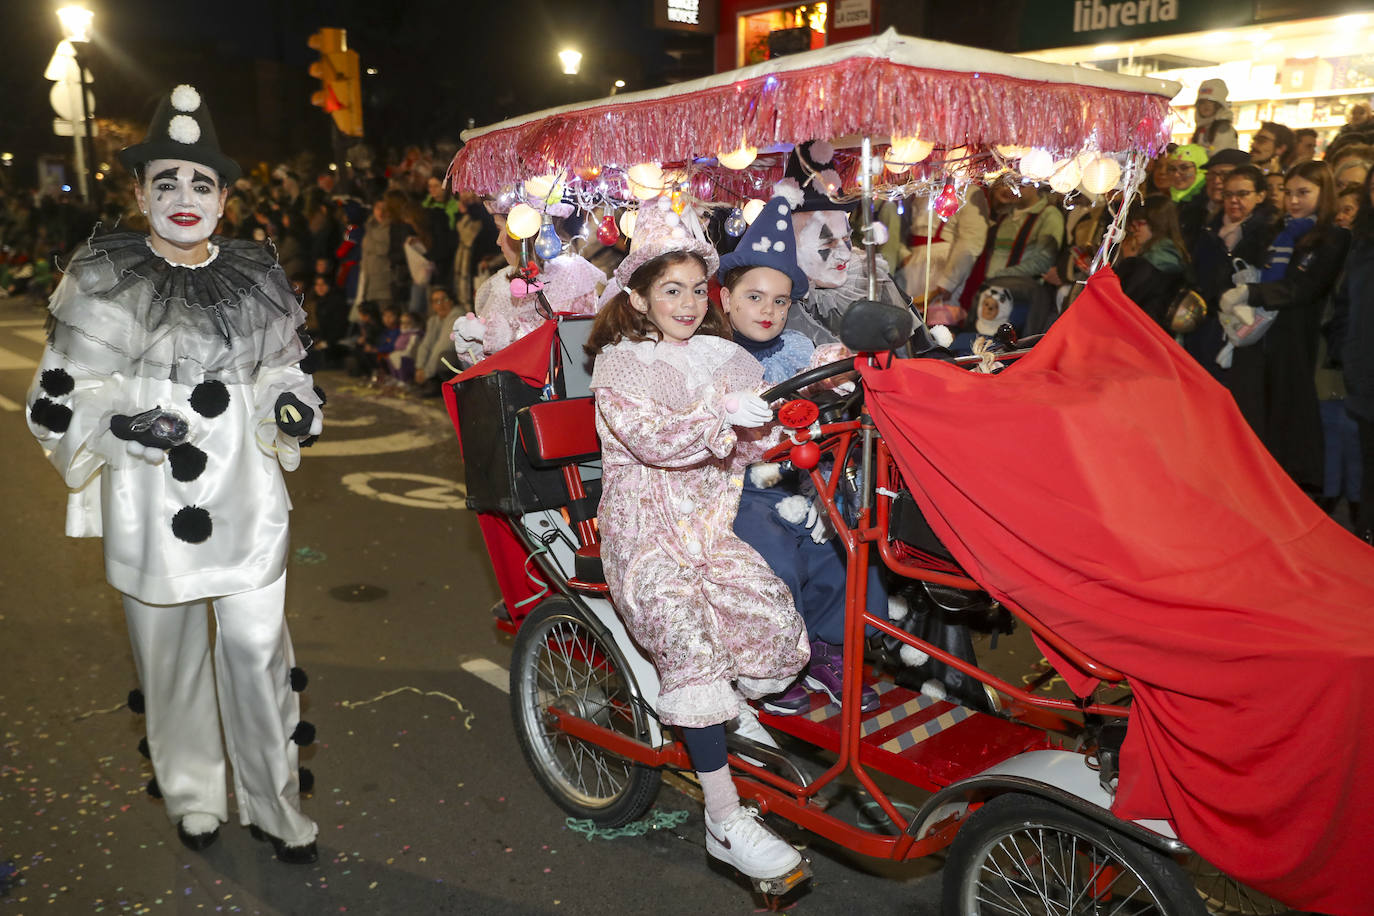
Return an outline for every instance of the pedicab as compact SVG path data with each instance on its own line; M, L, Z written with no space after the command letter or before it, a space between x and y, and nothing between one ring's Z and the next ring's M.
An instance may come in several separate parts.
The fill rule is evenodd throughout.
M764 393L790 433L773 454L810 474L848 563L842 703L815 696L807 715L759 717L823 761L730 735L730 765L742 798L849 851L901 862L943 851L943 913L1278 913L1290 906L1344 915L1370 911L1356 856L1369 840L1374 729L1358 727L1374 694L1373 565L1368 548L1325 518L1264 453L1223 391L1123 295L1105 261L1121 230L1121 206L1085 289L1039 342L1002 341L966 359L931 346L916 310L860 301L846 315L841 337L855 356L801 375ZM660 192L685 205L732 208L766 194L794 143L825 137L838 149L831 193L861 199L859 220L873 277L873 198L923 197L934 210L980 181L1046 180L1073 199L1133 186L1167 136L1172 83L1048 64L887 33L672 86L553 109L470 131L448 174L453 187L493 196L522 181L546 199L571 203L601 226ZM510 697L521 748L538 782L565 812L610 828L642 817L654 801L664 770L691 770L685 748L654 715L659 679L618 618L601 571L596 522L599 451L582 347L588 322L550 314L542 327L445 384L444 396L460 440L469 490L504 598L498 625L514 633ZM1002 616L1028 631L1074 695L1058 696L1000 677L921 630L864 611L871 554L907 590L914 619ZM866 636L876 630L976 686L946 699L898 684L886 669L865 663ZM855 394L820 405L798 394L826 376L858 371ZM859 818L826 802L841 782L861 792L881 815ZM778 896L806 880L802 870L756 886ZM865 714L858 700L864 683L880 692L881 706Z

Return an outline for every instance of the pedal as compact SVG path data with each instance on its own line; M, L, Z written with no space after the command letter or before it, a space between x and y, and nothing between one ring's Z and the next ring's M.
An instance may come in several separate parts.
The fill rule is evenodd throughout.
M810 862L807 858L802 857L800 864L784 875L771 878L760 879L754 878L750 879L756 891L765 897L768 902L773 903L772 898L782 898L813 877L814 873ZM775 908L770 905L770 910Z

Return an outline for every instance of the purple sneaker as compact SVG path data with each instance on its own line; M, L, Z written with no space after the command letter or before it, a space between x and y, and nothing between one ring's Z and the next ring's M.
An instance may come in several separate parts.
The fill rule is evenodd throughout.
M761 704L761 708L770 713L782 716L792 716L799 715L809 712L811 707L810 694L799 679L791 685L785 692L765 699Z
M843 687L843 648L818 640L813 640L811 644L811 658L804 681L806 686L818 691L824 691L835 704L840 704ZM881 702L878 693L865 683L861 689L861 711L870 712L878 708Z

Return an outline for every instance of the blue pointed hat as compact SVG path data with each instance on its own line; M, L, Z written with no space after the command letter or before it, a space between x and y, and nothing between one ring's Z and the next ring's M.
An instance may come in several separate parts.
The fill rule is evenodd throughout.
M785 181L774 187L775 193L748 228L733 251L721 257L717 277L723 281L728 271L737 267L768 267L783 273L792 280L792 298L797 299L803 298L809 290L809 280L798 264L792 213L802 195L795 183Z

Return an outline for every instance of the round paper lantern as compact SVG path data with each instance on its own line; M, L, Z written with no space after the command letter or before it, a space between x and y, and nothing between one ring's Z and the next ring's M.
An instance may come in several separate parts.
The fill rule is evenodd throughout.
M1081 177L1081 171L1076 158L1071 157L1054 163L1054 170L1050 177L1050 186L1056 193L1067 194L1076 189Z
M665 188L664 174L660 164L653 162L644 162L631 167L627 172L630 192L637 198L641 200L649 200L661 193Z
M507 232L512 238L521 239L530 238L539 232L542 220L539 212L529 205L524 203L520 203L511 208L507 216Z
M1029 179L1037 181L1047 178L1055 169L1054 161L1046 150L1036 148L1029 151L1021 157L1020 171L1023 176Z
M1115 159L1109 156L1099 156L1082 171L1081 182L1084 190L1099 195L1107 193L1115 188L1122 174L1121 166Z
M914 136L902 137L893 135L890 139L890 147L884 159L884 163L888 169L895 173L905 172L913 165L924 161L933 150L933 144Z
M632 238L637 218L637 211L633 210L626 210L620 219L620 232L627 238Z
M754 198L747 201L742 210L742 214L747 224L752 224L767 204L761 199Z
M728 152L719 153L717 158L720 165L735 170L741 170L753 163L757 155L757 148L743 144L738 149Z
M995 147L998 154L1003 158L1009 160L1021 159L1030 151L1029 147L1013 145L998 145Z
M561 198L563 189L561 177L558 173L551 173L547 175L537 176L525 181L525 191L530 197L545 201Z

